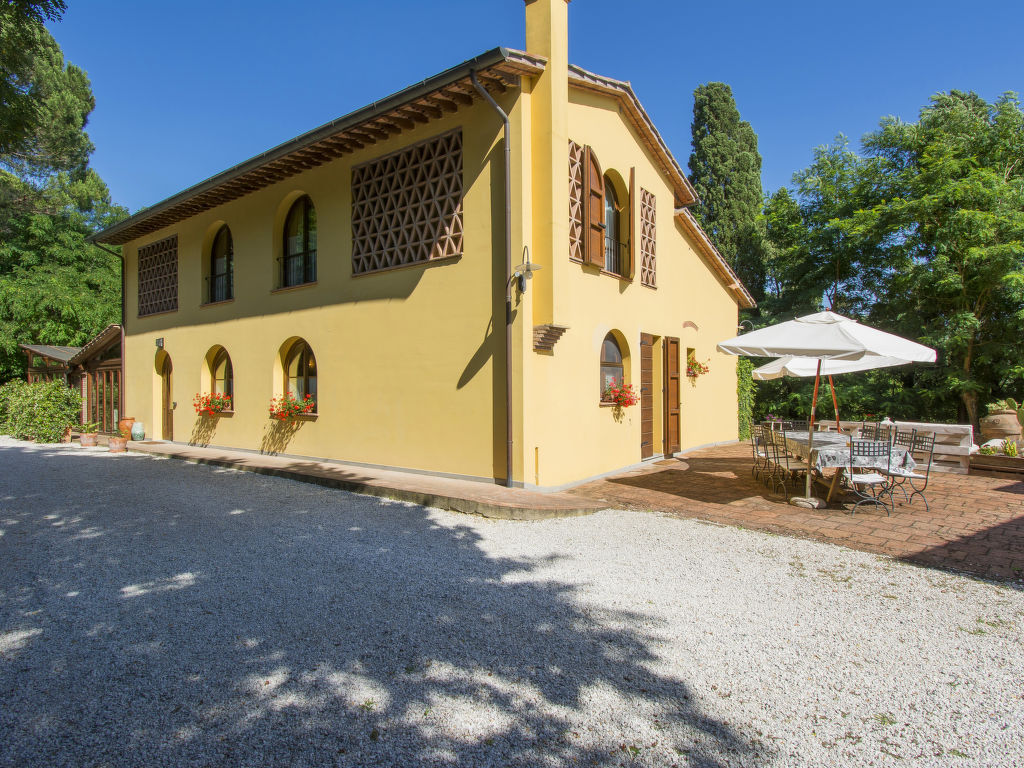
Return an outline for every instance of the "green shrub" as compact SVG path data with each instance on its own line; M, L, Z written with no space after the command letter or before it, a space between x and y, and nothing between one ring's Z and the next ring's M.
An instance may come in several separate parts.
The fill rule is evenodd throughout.
M752 378L752 373L755 367L753 362L749 358L739 357L737 364L738 427L738 435L740 440L749 440L753 413L756 385Z
M61 381L39 382L30 384L16 379L0 387L0 432L18 439L28 439L46 443L61 441L67 428L78 423L81 407L81 395Z

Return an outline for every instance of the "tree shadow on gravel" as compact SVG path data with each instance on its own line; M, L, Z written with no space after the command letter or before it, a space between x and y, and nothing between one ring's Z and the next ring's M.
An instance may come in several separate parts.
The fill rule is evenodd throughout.
M701 710L682 670L663 659L659 624L638 607L613 609L589 604L580 587L544 575L552 559L502 556L476 530L491 523L469 523L431 510L252 475L142 456L118 460L73 450L0 449L0 694L0 765L420 765L469 766L756 765L769 759L772 749Z

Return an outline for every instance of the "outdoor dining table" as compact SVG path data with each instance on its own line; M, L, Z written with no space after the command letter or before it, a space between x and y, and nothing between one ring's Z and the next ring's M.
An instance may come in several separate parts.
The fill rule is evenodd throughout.
M785 447L793 454L805 460L809 466L819 470L832 467L836 468L826 500L831 501L846 469L850 464L850 436L834 432L814 432L812 446L808 447L808 433L804 431L784 431ZM890 446L890 456L856 457L853 465L857 467L868 467L883 470L894 468L912 469L917 465L907 447L894 444Z

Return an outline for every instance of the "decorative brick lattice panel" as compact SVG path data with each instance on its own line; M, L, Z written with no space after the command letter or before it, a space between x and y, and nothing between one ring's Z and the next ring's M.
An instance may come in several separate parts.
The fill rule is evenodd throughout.
M142 247L138 251L138 313L140 317L158 313L177 310L178 306L178 259L177 234Z
M656 214L655 195L641 187L640 192L640 272L642 285L656 287Z
M582 262L583 258L583 163L585 152L585 148L569 139L569 255L571 259Z
M352 169L353 274L355 275L463 254L463 167L462 132L458 130L409 147Z

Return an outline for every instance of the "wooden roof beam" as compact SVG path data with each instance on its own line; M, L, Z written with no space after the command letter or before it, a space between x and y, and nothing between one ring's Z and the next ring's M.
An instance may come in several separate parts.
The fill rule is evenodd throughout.
M440 92L444 97L464 106L472 105L473 99L471 95L452 89L445 89Z
M458 104L448 99L435 95L423 100L426 102L435 105L445 112L453 113L458 110Z
M422 99L414 103L414 107L424 112L431 117L436 119L442 117L443 113L441 109L429 103L424 99Z
M410 106L405 106L400 108L403 115L409 117L416 122L422 124L429 123L430 119L417 109Z
M387 136L397 135L401 133L403 129L394 123L384 118L379 118L370 123L374 128L383 131Z
M402 130L410 130L415 127L415 123L410 119L394 111L381 118L381 121L388 122L397 126Z

